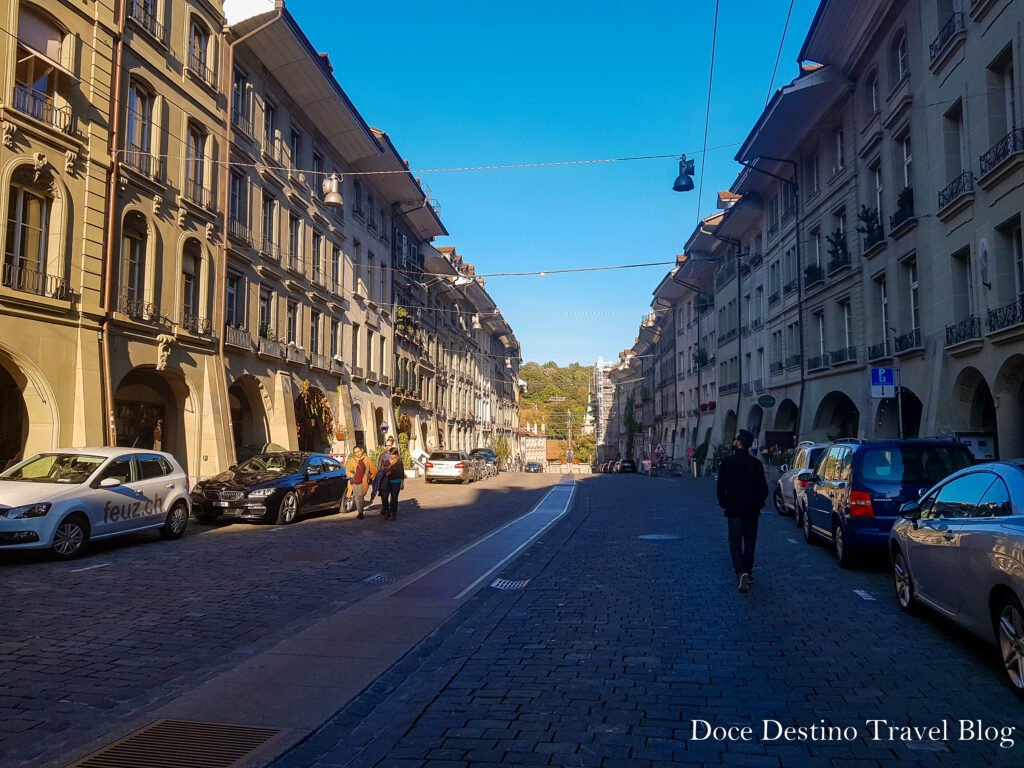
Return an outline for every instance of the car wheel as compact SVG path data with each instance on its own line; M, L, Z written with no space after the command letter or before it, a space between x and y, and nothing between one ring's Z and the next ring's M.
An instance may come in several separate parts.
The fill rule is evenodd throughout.
M1008 594L1003 597L998 606L996 630L1000 656L1011 687L1019 696L1024 697L1024 608L1015 596Z
M467 473L465 477L461 480L461 484L466 485L470 483L471 481L470 475Z
M812 545L816 543L816 535L813 530L809 514L805 508L803 517L802 526L805 542Z
M188 522L188 510L184 503L178 502L171 509L168 513L164 526L159 531L162 538L166 540L174 540L182 537L186 530Z
M845 540L845 535L843 527L840 521L836 520L833 526L833 541L836 556L840 567L845 569L853 567L854 557L854 553L852 547Z
M286 525L292 523L296 519L298 512L298 503L297 498L294 492L288 492L283 498L279 506L276 523L280 525Z
M87 524L81 516L73 514L61 521L55 531L50 553L55 559L64 560L75 558L84 552L88 543L89 535Z
M777 512L781 515L787 515L788 511L785 507L783 494L780 488L776 487L773 497L773 502Z
M803 523L804 511L802 507L796 499L794 499L794 519L795 523L798 528L802 528Z
M905 557L900 549L896 549L893 555L892 561L894 585L898 604L902 611L909 614L915 613L918 605L914 592L913 580L906 562Z

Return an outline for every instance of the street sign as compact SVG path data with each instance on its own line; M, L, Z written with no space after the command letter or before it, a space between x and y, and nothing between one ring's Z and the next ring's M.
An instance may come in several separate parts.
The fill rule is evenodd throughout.
M776 402L775 397L769 394L765 394L758 399L758 403L760 407L765 408L771 408L775 406Z
M895 372L893 367L871 367L871 396L873 399L886 398L892 398L895 394Z
M654 449L653 452L654 455L662 456L666 455L666 451L662 444L658 443Z

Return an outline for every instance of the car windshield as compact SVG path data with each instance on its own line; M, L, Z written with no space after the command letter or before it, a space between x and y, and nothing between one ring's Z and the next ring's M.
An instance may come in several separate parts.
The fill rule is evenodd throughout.
M435 452L430 454L429 460L434 461L457 461L459 457L458 453L448 452Z
M56 453L57 454L38 454L0 474L0 480L21 481L45 483L76 484L84 483L106 459L100 456Z
M302 469L305 461L304 457L284 454L261 454L242 463L236 468L236 472L243 473L270 473L283 475L298 474Z
M906 445L881 448L870 448L864 451L862 476L865 481L899 484L933 485L947 476L972 464L971 456L966 449L950 446Z

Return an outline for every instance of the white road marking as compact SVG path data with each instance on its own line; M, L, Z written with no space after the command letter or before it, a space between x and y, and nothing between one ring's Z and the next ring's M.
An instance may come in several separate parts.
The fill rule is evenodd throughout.
M269 532L271 532L283 530L286 528L282 527L276 527L278 528L269 529Z
M869 601L873 601L876 599L867 592L863 590L857 589L859 590L853 590L855 594L859 595L863 599Z
M71 570L70 572L80 572L95 569L101 568L113 564L109 562L108 563L104 563Z
M791 543L798 543L797 539L789 538L787 540Z

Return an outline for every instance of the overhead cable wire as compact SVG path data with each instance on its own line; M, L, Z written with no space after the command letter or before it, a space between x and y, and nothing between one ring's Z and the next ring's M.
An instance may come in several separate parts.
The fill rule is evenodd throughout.
M716 0L711 53L705 123L703 144L702 157L706 156L711 102L713 86L713 80L716 44L717 38L717 27L719 11L719 0ZM698 217L699 219L700 202L702 194L703 185L706 162L706 158L701 161L701 169L697 200L698 202Z
M767 105L771 98L774 92L773 88L788 28L794 4L794 0L790 0L789 8L781 38L769 86L768 93L765 104Z

